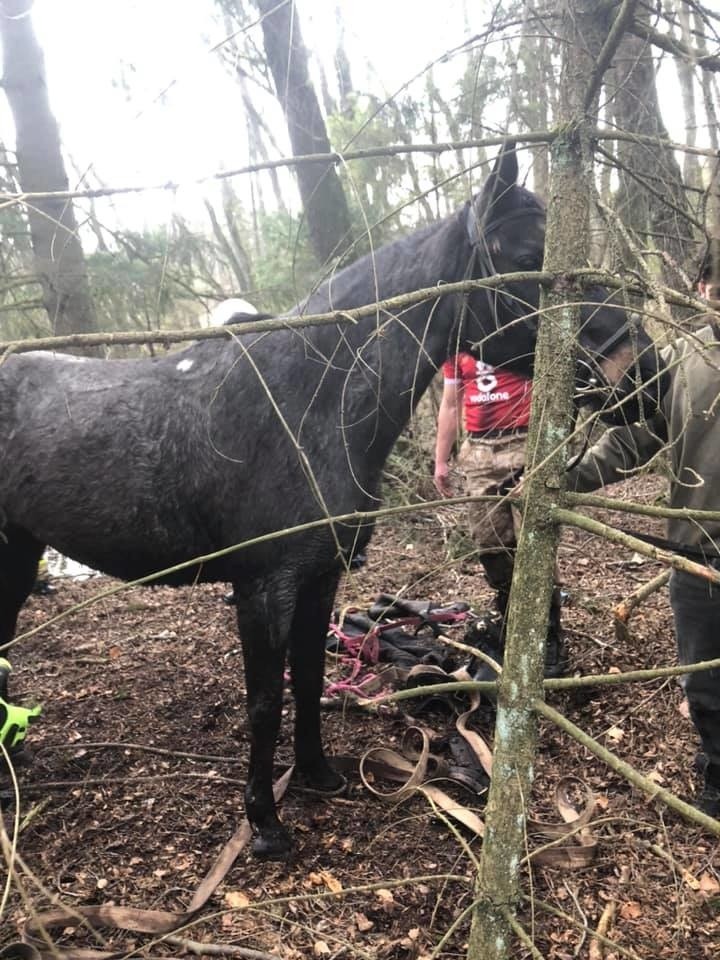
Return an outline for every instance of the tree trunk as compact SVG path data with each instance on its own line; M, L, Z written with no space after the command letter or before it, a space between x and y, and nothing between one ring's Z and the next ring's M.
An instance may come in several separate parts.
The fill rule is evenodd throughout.
M266 55L274 79L277 95L285 115L293 153L299 155L330 152L330 145L324 121L308 70L308 56L302 38L294 2L278 5L276 0L255 0L263 15L262 25ZM296 174L311 241L316 256L323 262L341 254L349 239L350 217L342 185L333 165L312 163L297 166Z
M618 211L626 227L637 235L639 249L657 249L680 267L692 256L695 249L689 217L689 207L680 169L672 151L628 140L618 141L619 178ZM657 93L655 67L651 47L645 39L627 33L621 43L614 72L615 88L610 91L614 99L616 124L620 130L663 138L668 136L661 115ZM681 276L670 268L667 260L661 260L658 271L669 286L676 286ZM629 266L635 259L630 250L623 250L624 266ZM640 21L648 20L650 13L639 8L635 18Z
M597 88L588 93L602 39L609 31L593 0L570 0L563 4L561 97L559 121L560 134L553 144L544 269L558 276L553 289L541 296L541 318L536 351L532 414L527 449L524 520L518 544L516 571L511 592L504 666L499 685L493 768L477 891L477 907L473 914L467 960L507 960L518 955L513 943L514 914L519 898L519 866L526 851L527 808L532 787L538 723L533 703L542 699L546 636L559 531L549 514L562 489L568 437L571 429L575 347L579 323L579 309L569 303L582 301L582 293L562 275L584 264L588 253L589 202L594 190L588 128L597 109Z
M340 5L338 3L335 8L336 38L336 45L334 61L340 100L340 110L343 115L348 117L352 116L353 104L353 94L354 90L351 75L350 62L345 49L345 28Z
M694 147L697 143L697 113L695 100L694 69L689 62L681 58L676 58L676 66L682 97L685 125L685 136L687 145ZM698 156L691 153L686 153L683 162L683 176L687 186L699 189L702 185L702 178ZM691 46L693 42L690 20L690 13L685 3L675 3L681 34L680 39L686 46Z
M68 190L68 180L62 156L58 127L49 105L43 53L34 34L26 0L1 0L0 33L2 41L4 72L2 83L13 115L16 133L16 149L21 189L26 192L63 191ZM53 333L61 335L96 331L96 315L89 288L85 260L71 201L46 198L28 204L28 214L36 269L42 286L44 303Z

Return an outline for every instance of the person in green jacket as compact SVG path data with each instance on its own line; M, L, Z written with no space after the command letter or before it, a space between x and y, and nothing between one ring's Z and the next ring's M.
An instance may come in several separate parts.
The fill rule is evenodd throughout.
M667 451L670 463L669 507L720 511L720 313L711 313L707 325L663 348L662 355L672 378L659 412L650 421L609 429L568 473L568 487L579 491L589 491L626 478L635 468L652 462L662 451ZM720 658L720 588L681 570L673 570L670 581L670 599L673 612L679 664ZM720 818L720 669L687 674L682 680L692 720L701 738L703 785L695 804L712 817ZM685 548L690 555L720 571L720 521L702 523L673 517L667 524L668 540ZM710 247L698 273L698 292L716 311L720 309L720 244Z

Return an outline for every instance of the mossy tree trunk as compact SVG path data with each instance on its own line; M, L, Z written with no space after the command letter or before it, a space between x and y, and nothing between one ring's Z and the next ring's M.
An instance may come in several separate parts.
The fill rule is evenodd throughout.
M28 3L20 0L0 0L0 32L4 70L2 82L13 117L16 135L16 151L20 185L24 192L68 191L68 179L62 154L58 127L50 107L43 53L34 34ZM47 198L35 199L27 208L36 270L43 292L43 299L53 334L90 333L97 329L96 314L90 291L85 260L72 203L68 200Z
M567 441L571 425L576 342L580 313L572 303L582 300L582 292L566 277L569 271L585 265L589 246L589 205L594 191L591 150L587 130L593 125L602 68L595 67L610 26L591 0L563 4L563 62L560 97L560 132L553 145L544 269L555 274L557 282L541 298L542 315L536 352L534 392L526 471L524 523L520 535L510 604L504 670L499 684L493 772L477 889L477 906L473 916L467 960L508 960L516 955L513 942L514 915L520 896L520 864L526 852L527 809L532 788L538 724L532 701L542 699L546 633L559 531L549 514L562 493Z
M297 10L294 1L280 5L274 0L254 0L263 17L262 24L266 57L274 80L277 96L285 116L290 140L295 156L330 152L330 145L325 123L309 71L308 55L301 33ZM342 254L349 241L350 217L347 202L339 176L332 164L313 163L297 166L296 174L313 250L321 264Z

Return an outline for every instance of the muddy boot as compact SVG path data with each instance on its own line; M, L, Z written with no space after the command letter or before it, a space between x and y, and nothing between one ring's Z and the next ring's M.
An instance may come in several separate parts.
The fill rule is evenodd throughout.
M494 605L503 622L505 622L514 568L514 552L504 551L496 553L486 553L480 555L480 560L483 566L488 584L496 593Z
M545 678L554 678L562 676L567 672L568 663L567 658L567 648L564 634L561 627L561 608L562 600L560 588L556 586L553 590L550 609L546 646Z

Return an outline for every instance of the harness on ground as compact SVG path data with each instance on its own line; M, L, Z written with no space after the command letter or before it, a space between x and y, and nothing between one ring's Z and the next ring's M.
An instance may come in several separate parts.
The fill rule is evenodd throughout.
M383 694L389 688L417 687L438 682L438 673L450 674L462 668L471 680L479 665L477 659L466 652L459 652L438 639L442 633L452 633L459 627L462 631L456 639L497 659L501 646L502 621L499 615L493 612L475 613L467 602L461 600L446 604L408 600L381 594L367 610L352 609L335 612L329 627L326 649L337 656L347 673L343 679L327 684L325 697L348 695L365 698ZM431 704L442 705L442 697L414 703L412 713L420 712ZM445 697L445 707L451 707L449 700Z

